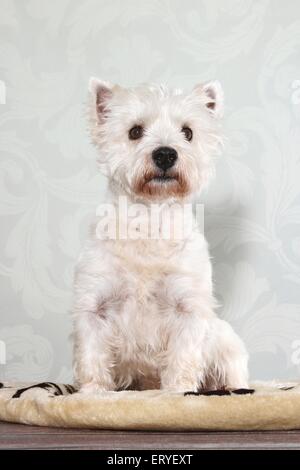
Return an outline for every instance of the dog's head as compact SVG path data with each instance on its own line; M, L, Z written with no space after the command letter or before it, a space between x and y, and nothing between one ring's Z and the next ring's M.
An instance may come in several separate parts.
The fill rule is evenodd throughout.
M90 92L91 96L90 111L91 133L93 141L99 149L99 163L102 170L113 184L120 187L136 199L153 200L180 199L195 193L205 185L213 171L213 158L220 146L219 120L223 110L223 94L219 82L199 84L189 93L184 93L178 90L170 90L163 86L153 85L144 85L128 89L92 78L90 82Z

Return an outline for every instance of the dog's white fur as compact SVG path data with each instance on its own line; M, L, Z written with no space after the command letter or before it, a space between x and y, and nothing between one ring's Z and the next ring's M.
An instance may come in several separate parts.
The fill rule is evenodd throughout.
M78 263L75 278L75 296L73 312L74 330L74 371L76 382L84 392L115 390L123 388L161 388L176 391L195 391L200 388L246 388L248 384L247 355L244 345L228 323L218 318L214 312L211 265L206 240L196 227L183 240L165 239L114 240L97 236L94 226ZM144 85L129 90L95 79L90 80L90 118L92 139L99 150L99 167L109 180L108 200L117 208L120 195L125 196L129 206L137 202L148 206L154 202L162 203L162 214L167 213L173 206L191 201L197 192L206 185L213 172L213 157L218 151L221 141L219 122L223 108L223 93L218 81L197 85L189 94L155 85ZM156 180L157 170L151 157L152 151L161 146L176 148L178 160L170 172L174 178L165 182ZM144 134L139 140L129 140L128 130L137 124L144 126ZM187 141L182 131L182 126L189 126L193 132L193 140Z

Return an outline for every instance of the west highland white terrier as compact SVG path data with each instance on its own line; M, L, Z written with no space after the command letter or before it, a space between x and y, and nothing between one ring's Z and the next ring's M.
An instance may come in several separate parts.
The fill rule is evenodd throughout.
M221 142L220 121L223 111L223 94L219 82L200 83L187 93L157 85L144 85L128 89L92 78L90 82L90 101L89 112L91 137L99 152L99 167L108 179L107 205L112 209L104 225L101 215L97 214L88 240L78 262L75 275L73 316L74 330L74 375L81 392L94 392L133 389L159 388L174 391L197 391L201 389L248 388L247 353L244 346L229 324L216 316L212 284L212 269L206 240L195 220L180 238L173 235L183 219L174 218L186 204L191 204L201 189L206 186L214 170L213 157L218 153ZM119 229L133 209L134 213L140 212L138 224L121 236ZM152 208L156 208L155 236L150 236L154 228L144 224ZM164 229L174 208L169 235L165 236ZM121 208L120 199L127 205L127 216ZM114 226L113 235L107 229L107 223Z

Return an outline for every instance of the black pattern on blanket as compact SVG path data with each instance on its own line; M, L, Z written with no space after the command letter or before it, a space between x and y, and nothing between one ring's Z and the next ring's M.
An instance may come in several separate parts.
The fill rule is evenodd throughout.
M67 384L59 384L52 382L42 382L19 388L16 388L11 385L0 382L0 389L11 389L12 393L11 398L16 399L24 396L28 393L34 390L39 390L45 392L45 396L52 397L64 395L64 396L76 393L78 391L73 385ZM213 396L248 395L256 393L254 388L248 389L243 388L241 389L234 389L230 390L226 389L214 390L200 390L196 392L192 391L186 391L183 396ZM292 390L295 386L281 386L277 389L284 391Z
M58 384L51 382L43 382L34 384L24 387L16 389L10 385L5 385L5 383L0 382L0 389L8 389L8 388L12 389L12 394L11 398L20 398L24 394L29 391L36 389L42 390L50 397L58 396L63 395L69 395L78 392L74 386L67 384Z
M36 389L43 390L47 395L51 397L63 395L68 395L76 393L77 389L73 385L65 384L59 384L51 382L41 382L24 387L12 390L12 394L11 398L19 398L29 391ZM235 394L252 394L256 391L253 389L243 389L229 390L223 389L221 390L201 390L197 392L189 391L185 392L183 396L193 395L198 396L196 395L213 396L219 396ZM13 387L0 382L0 388L13 388Z

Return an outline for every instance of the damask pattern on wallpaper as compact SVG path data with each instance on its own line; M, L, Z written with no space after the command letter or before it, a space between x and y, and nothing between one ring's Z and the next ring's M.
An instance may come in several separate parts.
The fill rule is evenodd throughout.
M290 0L152 0L0 0L0 171L1 259L0 373L8 380L71 380L70 317L72 270L87 229L88 221L105 189L105 180L96 172L95 153L87 137L85 109L88 78L92 75L127 85L150 81L188 88L198 81L218 78L224 87L226 100L225 133L227 137L224 153L217 161L217 177L204 198L206 208L205 227L215 265L215 290L220 305L219 314L230 321L245 341L251 356L251 376L257 378L288 378L300 375L300 89L300 3Z

